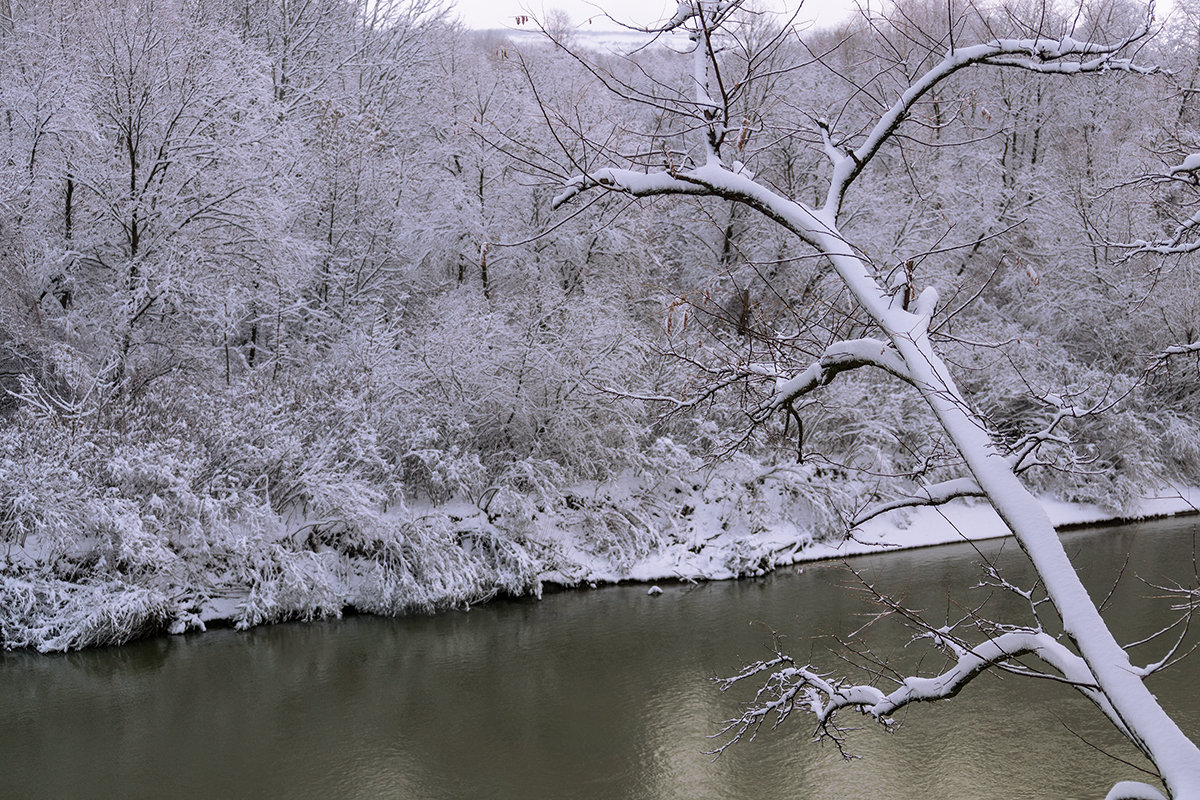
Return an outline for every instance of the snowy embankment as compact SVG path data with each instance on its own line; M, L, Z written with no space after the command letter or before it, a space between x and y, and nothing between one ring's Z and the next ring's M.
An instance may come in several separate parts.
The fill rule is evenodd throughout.
M817 540L810 529L783 521L768 530L731 532L726 530L706 540L700 548L676 541L625 567L593 559L584 572L565 575L553 570L540 576L545 583L570 585L585 580L594 583L628 580L647 582L662 580L720 580L764 573L773 568L798 563L1004 537L1010 532L991 506L981 501L954 501L939 508L924 507L902 512L893 512L868 521L842 540ZM1055 526L1062 529L1089 525L1200 513L1200 488L1173 487L1140 499L1119 512L1091 504L1071 503L1044 496L1041 500ZM573 551L580 561L586 560L581 547Z
M7 566L0 570L0 647L60 651L122 642L163 632L179 633L219 625L246 627L285 620L335 617L349 611L388 615L462 608L500 596L540 595L543 586L577 586L624 581L713 580L765 574L774 568L800 562L1007 535L1005 527L986 504L954 502L939 509L926 508L874 518L847 538L829 497L853 502L855 489L822 469L808 465L766 469L737 459L725 469L658 479L631 473L609 483L579 485L537 498L502 489L477 500L395 508L357 518L285 520L273 517L197 530L189 540L165 541L133 519L110 522L102 531L51 546L37 534L8 549ZM1200 501L1200 488L1140 500L1119 513L1088 505L1044 500L1054 524L1064 526L1193 512Z

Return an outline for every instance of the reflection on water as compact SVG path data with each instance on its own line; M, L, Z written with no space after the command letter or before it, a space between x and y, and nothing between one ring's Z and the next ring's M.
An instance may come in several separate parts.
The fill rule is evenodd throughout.
M826 563L756 581L668 587L655 598L642 585L549 595L542 601L500 602L464 613L396 620L370 618L151 640L116 649L55 656L0 654L0 795L15 797L560 798L893 798L950 799L1102 797L1114 780L1138 776L1095 748L1134 757L1087 703L1059 685L986 675L950 703L911 709L892 736L868 724L849 741L859 760L844 761L833 747L809 743L809 720L797 715L782 729L735 748L715 762L703 753L719 722L735 712L740 698L718 694L707 679L766 654L775 631L794 655L844 669L828 652L831 634L843 636L867 623L871 607L844 566ZM1064 537L1095 597L1107 594L1129 551L1132 557L1107 614L1123 639L1137 639L1169 618L1165 601L1129 602L1159 592L1138 581L1191 580L1194 521L1173 521ZM854 569L938 621L988 594L959 588L978 581L981 556L1021 564L1012 541L948 547L853 560ZM1200 660L1193 659L1157 680L1153 688L1188 733L1200 736ZM904 630L882 622L863 630L874 654L913 660Z

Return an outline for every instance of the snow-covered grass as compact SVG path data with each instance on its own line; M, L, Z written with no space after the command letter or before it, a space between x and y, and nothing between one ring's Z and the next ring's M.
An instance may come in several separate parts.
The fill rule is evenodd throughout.
M630 469L608 481L592 481L524 494L503 487L476 498L383 507L327 497L319 516L281 515L262 507L201 508L181 482L165 488L148 464L118 472L122 479L173 497L180 509L191 509L203 523L184 532L160 503L149 503L162 517L139 515L130 500L90 493L80 484L66 507L47 503L31 519L24 539L10 543L6 566L0 570L0 640L4 647L54 651L115 644L162 632L180 633L220 623L246 627L278 621L338 616L347 611L392 615L462 608L500 596L540 595L544 585L583 586L623 581L712 580L761 575L777 567L807 561L1005 535L1007 531L990 507L975 501L877 516L846 537L839 509L852 507L861 488L812 464L767 467L741 455L708 469L663 442L658 448L676 469ZM1092 505L1043 500L1055 525L1065 526L1194 511L1200 490L1182 489L1143 499L1118 513ZM70 521L76 505L93 520L83 537L65 537L57 525Z

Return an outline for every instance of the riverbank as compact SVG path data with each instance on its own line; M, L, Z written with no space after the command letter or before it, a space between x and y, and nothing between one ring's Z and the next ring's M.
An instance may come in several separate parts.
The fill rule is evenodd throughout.
M163 539L127 521L112 521L105 532L54 546L36 536L8 551L8 563L0 572L0 647L51 652L122 643L151 635L335 617L351 612L390 616L468 608L500 596L540 596L545 587L566 588L625 582L710 581L763 575L775 569L804 562L1006 536L1008 531L986 503L957 501L937 509L919 508L876 517L847 536L831 496L850 508L860 490L806 466L764 471L736 462L726 469L666 476L629 473L616 482L577 485L538 497L502 490L480 500L400 507L355 518L330 520L261 518L197 530L186 540ZM1173 490L1135 500L1119 512L1092 505L1043 499L1053 522L1062 528L1196 512L1200 489Z
M612 583L627 580L646 582L669 580L697 581L727 579L765 573L775 568L807 562L928 547L965 541L978 541L1009 536L1011 532L987 502L957 500L940 507L923 507L885 514L868 521L840 541L817 540L791 523L740 537L722 533L697 550L684 544L667 547L633 565L624 573L614 571L608 563L593 563L586 579L594 583ZM1040 499L1055 527L1062 530L1200 513L1200 487L1172 487L1140 498L1119 512L1092 504L1066 502L1050 496ZM571 578L552 571L542 576L545 583L573 585ZM763 569L737 571L731 564L752 564L757 561Z

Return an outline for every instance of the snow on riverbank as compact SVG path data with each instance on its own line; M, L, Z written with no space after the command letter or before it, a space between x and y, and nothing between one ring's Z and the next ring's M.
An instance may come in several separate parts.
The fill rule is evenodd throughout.
M9 548L6 567L0 571L0 646L55 651L118 643L162 632L180 633L216 625L252 626L280 621L338 616L347 611L391 615L469 607L497 596L539 595L545 585L566 587L626 581L713 580L759 575L795 563L1007 535L1007 530L987 504L960 502L879 516L846 538L836 507L854 507L855 487L811 465L764 469L740 462L701 474L683 470L667 477L630 472L613 482L572 486L539 497L500 489L481 500L396 508L346 521L266 519L253 528L215 527L201 529L190 545L170 547L142 526L128 523L96 537L71 539L72 548L60 552L37 536ZM1146 498L1118 513L1095 506L1044 500L1053 522L1060 527L1193 512L1200 503L1200 488Z
M714 537L699 549L681 543L668 546L634 564L622 572L603 562L592 563L586 579L592 582L725 579L763 573L783 565L1009 536L1009 531L991 506L981 501L955 501L938 508L927 507L887 514L868 521L842 541L815 541L811 533L788 522L764 531L743 535L724 533ZM1070 503L1047 497L1041 499L1054 525L1061 529L1082 526L1197 513L1200 509L1200 488L1174 487L1143 498L1119 513L1091 504ZM569 584L578 582L551 570L542 576L544 583Z
M901 549L909 549L972 540L981 540L1009 536L1009 530L991 507L982 501L969 504L957 500L943 507L916 509L901 529L893 517L880 517L865 524L852 538L840 543L819 543L798 553L797 561L808 561ZM1200 488L1181 488L1168 490L1141 499L1131 507L1119 513L1089 504L1070 503L1047 497L1040 498L1055 528L1063 529L1096 524L1130 521L1195 513L1200 510Z
M775 568L803 562L1005 536L1009 532L987 503L955 501L942 507L895 512L875 518L841 541L826 539L837 532L821 529L838 524L823 516L805 495L763 481L731 482L710 474L703 484L680 478L649 484L629 478L611 485L578 487L559 508L537 508L531 516L519 502L507 512L490 513L466 502L421 510L424 517L450 519L459 540L505 541L518 550L533 580L522 590L513 579L482 596L428 605L464 608L498 594L538 594L544 585L567 587L625 582L724 580L766 574ZM1042 498L1055 526L1064 527L1192 513L1200 506L1199 488L1166 491L1144 499L1119 513L1096 506ZM175 624L172 633L213 623L247 625L246 597L211 596L188 625ZM334 584L323 591L342 598L347 608L381 614L361 599L374 594L356 570L332 570ZM476 575L476 584L487 583L486 575Z

